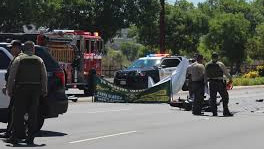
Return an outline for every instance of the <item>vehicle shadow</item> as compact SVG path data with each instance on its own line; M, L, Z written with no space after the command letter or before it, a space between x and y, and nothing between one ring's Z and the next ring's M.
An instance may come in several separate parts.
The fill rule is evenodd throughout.
M59 132L51 131L41 130L40 132L36 134L36 137L60 137L68 135L69 134ZM11 144L9 143L5 145L8 147L23 147L27 148L30 147L43 147L47 145L45 144L35 144L29 145L23 142L22 142L18 144ZM5 140L7 139L2 139L4 143L5 142L6 142ZM5 129L0 129L0 130L5 131Z
M36 136L37 137L60 137L68 135L68 134L60 132L56 132L52 131L41 130Z
M5 146L10 147L22 147L26 148L31 147L44 147L47 145L45 144L35 144L29 145L25 143L20 143L22 144L8 144Z

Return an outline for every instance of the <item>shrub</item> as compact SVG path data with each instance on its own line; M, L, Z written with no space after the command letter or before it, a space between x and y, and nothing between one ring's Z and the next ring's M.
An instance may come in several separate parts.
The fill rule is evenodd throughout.
M244 86L259 85L264 85L264 77L258 77L256 78L234 78L233 81L233 85L236 86Z
M264 76L264 65L260 66L257 66L257 70L259 74L259 76Z
M254 78L259 77L259 72L257 71L252 71L248 72L248 73L243 75L242 77L245 78Z

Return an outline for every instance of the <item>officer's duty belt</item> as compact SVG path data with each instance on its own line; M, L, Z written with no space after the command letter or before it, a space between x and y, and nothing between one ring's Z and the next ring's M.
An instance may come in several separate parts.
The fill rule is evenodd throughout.
M42 83L38 82L16 82L16 85L40 85Z
M197 83L204 83L203 79L202 81L192 81L190 82Z
M223 79L210 79L207 81L223 81Z

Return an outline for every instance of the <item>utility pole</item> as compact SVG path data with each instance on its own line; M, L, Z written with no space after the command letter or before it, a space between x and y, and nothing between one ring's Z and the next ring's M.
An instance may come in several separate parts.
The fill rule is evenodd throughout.
M160 14L160 53L164 54L165 52L165 0L160 0L161 9Z

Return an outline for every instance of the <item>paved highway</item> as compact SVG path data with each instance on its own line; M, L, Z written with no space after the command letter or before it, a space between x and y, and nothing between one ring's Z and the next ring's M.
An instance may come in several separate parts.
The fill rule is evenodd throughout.
M167 104L129 104L107 103L93 103L87 98L81 98L77 103L71 102L67 113L56 119L47 119L40 135L35 140L36 145L35 148L62 149L85 149L87 148L94 149L170 149L174 148L185 149L219 149L236 149L263 148L264 124L264 102L259 102L255 101L264 98L264 86L249 88L237 88L230 91L230 109L235 113L235 117L222 117L221 108L219 108L219 117L212 117L210 113L205 113L205 116L194 116L188 111L184 111L171 107ZM9 145L0 140L0 148L10 148ZM187 92L183 92L178 95L185 97ZM0 124L0 129L6 127L6 124ZM27 147L23 145L13 148Z

